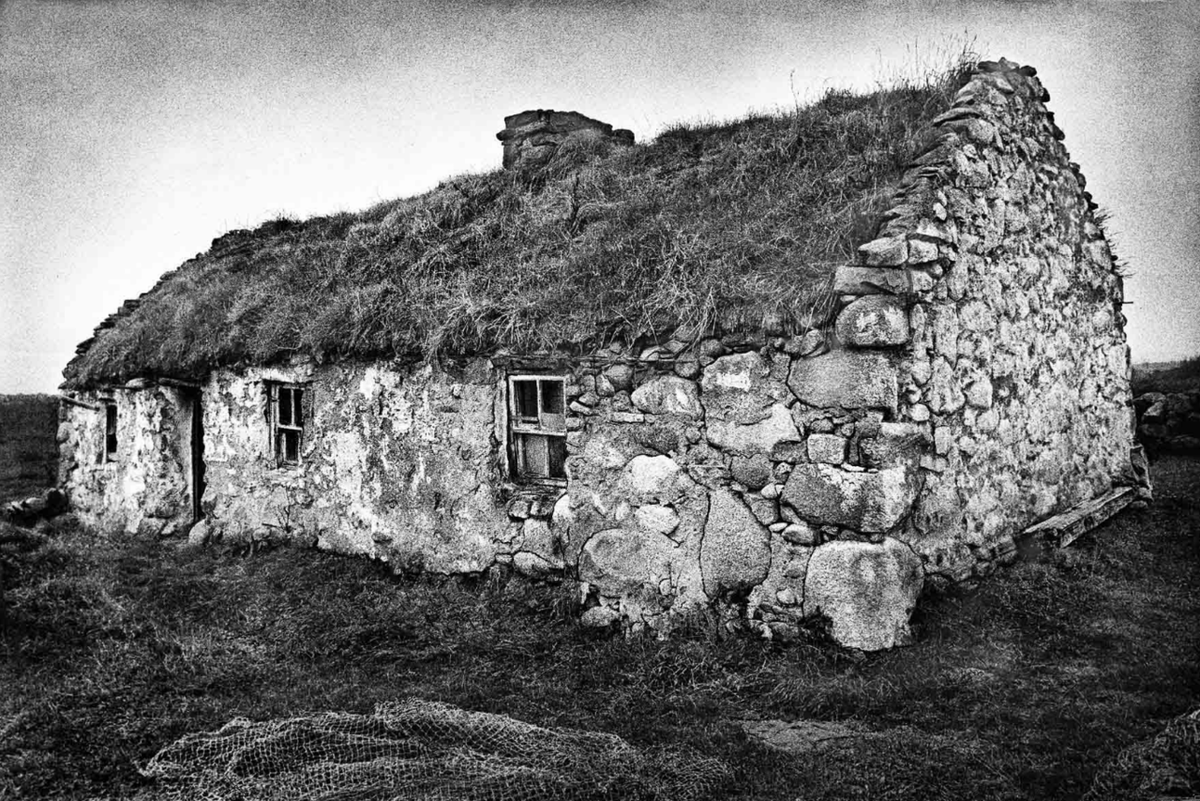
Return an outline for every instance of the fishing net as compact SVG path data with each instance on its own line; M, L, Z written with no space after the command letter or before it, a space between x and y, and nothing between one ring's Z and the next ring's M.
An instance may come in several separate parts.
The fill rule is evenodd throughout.
M1108 799L1121 799L1125 801L1148 801L1169 798L1200 798L1200 708L1190 713L1176 718L1156 737L1136 744L1122 751L1114 761L1100 770L1087 794L1083 797L1084 801L1104 801Z
M216 731L189 735L162 749L141 771L157 783L155 797L178 801L263 801L309 799L324 801L428 800L657 799L680 801L709 798L730 774L725 764L683 748L638 750L616 735L560 728L543 728L495 714L466 711L441 703L413 699L377 705L373 714L325 713L316 716L257 722L238 717Z

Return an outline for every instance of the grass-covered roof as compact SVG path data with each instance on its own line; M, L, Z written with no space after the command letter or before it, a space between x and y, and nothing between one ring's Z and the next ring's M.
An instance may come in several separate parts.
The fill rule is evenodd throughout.
M117 382L145 374L197 379L215 366L275 362L300 354L321 360L351 357L450 357L508 349L525 352L594 346L619 336L631 340L686 325L691 330L752 330L762 326L798 330L820 320L828 307L829 275L875 233L905 167L934 142L929 120L948 108L967 71L960 65L943 73L862 94L831 90L813 105L725 124L673 127L651 142L624 149L603 141L567 141L544 167L529 171L498 171L449 179L425 195L381 203L367 210L297 221L281 219L215 239L210 250L166 274L152 290L105 321L64 370L69 388Z

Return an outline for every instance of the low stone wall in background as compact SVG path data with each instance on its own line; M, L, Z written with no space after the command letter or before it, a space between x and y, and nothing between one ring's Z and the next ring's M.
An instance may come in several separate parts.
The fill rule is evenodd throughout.
M1136 398L1134 403L1138 419L1137 432L1139 440L1151 453L1200 451L1200 390L1171 393L1148 392Z

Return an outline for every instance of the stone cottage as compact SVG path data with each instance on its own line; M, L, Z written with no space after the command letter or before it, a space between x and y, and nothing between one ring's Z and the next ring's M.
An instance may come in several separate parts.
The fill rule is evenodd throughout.
M871 107L834 93L808 129L793 122L786 138L753 138L761 119L719 129L720 149L682 134L650 146L583 115L534 110L506 119L503 172L484 177L492 190L457 182L381 211L232 232L105 321L65 370L60 472L73 507L90 522L158 536L197 534L228 539L283 538L390 561L399 568L459 575L506 568L537 579L578 581L587 624L666 633L695 613L716 614L768 637L792 637L803 618L824 614L836 639L855 648L880 649L902 643L921 588L985 575L1016 555L1016 538L1029 526L1138 481L1131 458L1133 427L1121 275L1034 70L1001 60L962 71L942 99L921 98L920 147L889 177L864 234L816 281L795 273L797 237L757 235L779 208L727 225L741 237L711 238L710 206L693 206L694 234L617 240L629 226L660 225L677 198L743 190L720 224L790 179L746 160L767 157L789 169L820 148L812 132L834 123L869 132ZM633 279L613 278L624 263L652 264L653 292L673 292L669 273L716 253L743 271L705 317L614 312L612 322L572 340L563 321L594 313ZM476 284L510 272L498 294L523 281L516 262L544 271L527 293L570 283L572 294L544 304L536 347L505 339L531 296L480 312ZM864 137L836 164L855 210L874 202L881 140ZM793 284L817 284L822 302L732 305L760 287L785 295ZM527 250L510 260L501 249L544 234L548 225L557 233L540 241L558 262ZM643 181L669 181L670 192L628 211ZM505 204L525 215L518 235L486 216ZM413 319L433 307L462 309L430 323ZM455 270L477 276L454 286Z

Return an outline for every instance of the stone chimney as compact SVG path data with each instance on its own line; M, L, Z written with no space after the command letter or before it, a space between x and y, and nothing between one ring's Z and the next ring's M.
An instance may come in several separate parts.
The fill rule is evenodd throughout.
M539 109L525 111L505 118L505 128L496 135L503 145L503 165L505 169L539 166L549 160L562 142L571 137L603 138L624 146L631 146L634 142L634 134L628 129L615 129L610 125L575 112L563 112Z

